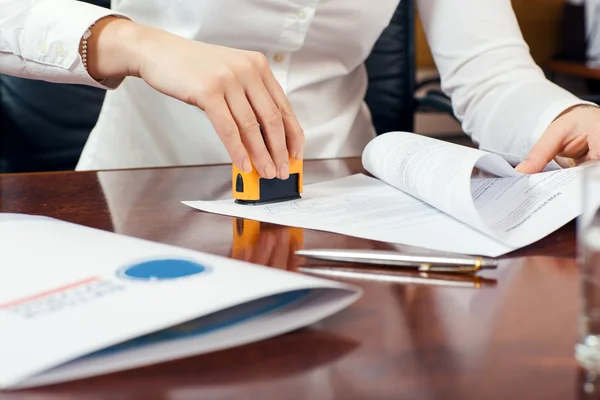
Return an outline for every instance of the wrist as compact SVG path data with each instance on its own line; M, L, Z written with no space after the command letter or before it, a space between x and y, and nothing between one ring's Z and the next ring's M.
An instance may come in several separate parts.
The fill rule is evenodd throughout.
M135 31L139 29L137 24L128 19L112 16L100 19L95 25L90 28L91 34L87 40L86 58L87 62L87 69L90 76L97 80L116 78L123 78L127 76L136 76L138 72L139 68L138 56L135 43L136 37ZM83 54L83 48L81 48L79 53Z
M577 109L586 108L599 108L599 106L595 104L585 103L580 103L582 104L577 104L570 107L566 109L557 116L553 121L553 122L557 120L563 116Z

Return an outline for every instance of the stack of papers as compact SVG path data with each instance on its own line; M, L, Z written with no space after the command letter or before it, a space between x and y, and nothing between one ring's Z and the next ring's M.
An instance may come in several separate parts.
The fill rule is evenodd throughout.
M233 347L275 336L309 325L345 308L360 296L360 289L348 285L119 235L49 218L0 213L0 235L2 242L0 259L0 389L17 389L83 378Z

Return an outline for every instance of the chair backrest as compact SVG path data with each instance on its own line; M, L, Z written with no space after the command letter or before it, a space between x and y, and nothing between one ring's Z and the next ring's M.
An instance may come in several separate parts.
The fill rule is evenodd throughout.
M399 5L392 18L390 23L382 33L366 61L366 66L369 79L369 83L365 100L370 109L377 134L398 130L412 132L414 127L415 100L414 96L415 88L415 25L414 0L401 0Z

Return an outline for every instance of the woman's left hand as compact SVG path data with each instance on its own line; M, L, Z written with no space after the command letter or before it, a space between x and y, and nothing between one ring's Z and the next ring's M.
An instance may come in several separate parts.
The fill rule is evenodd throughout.
M600 160L600 108L590 105L578 105L569 109L552 122L531 150L527 158L516 167L517 171L527 174L541 172L551 160L555 160L561 167L572 167L591 160Z

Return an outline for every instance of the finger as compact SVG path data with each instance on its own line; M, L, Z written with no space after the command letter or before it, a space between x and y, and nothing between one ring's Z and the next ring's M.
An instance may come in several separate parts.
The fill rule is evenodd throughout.
M245 148L241 140L240 134L236 123L224 98L216 96L203 108L229 154L231 159L237 168L245 172L252 172L252 166Z
M589 149L588 144L588 135L581 134L579 135L572 135L571 134L572 138L567 138L564 148L563 147L562 151L557 155L564 158L577 159L581 158L587 154ZM589 137L590 142L594 141L596 135Z
M584 155L580 158L576 160L576 164L579 165L589 162L593 161L597 161L600 160L600 140L598 141L592 141L589 145L589 151Z
M568 168L575 167L578 163L577 159L569 157L557 156L556 156L554 160L555 160L557 164L563 168Z
M300 124L294 112L290 102L282 88L278 82L272 74L270 68L263 73L263 79L265 86L274 102L281 114L284 127L287 146L289 153L293 159L300 160L303 158L305 140L305 136Z
M258 241L255 246L255 257L253 262L259 265L270 266L269 261L271 257L277 243L275 235L269 231L265 231L267 232L262 232Z
M255 114L250 104L242 87L237 85L233 85L228 88L225 97L228 105L240 131L241 140L260 175L265 178L270 179L274 178L276 174L275 166L261 134L259 125Z
M301 250L302 248L301 243L300 243L292 238L290 240L290 244L289 248L290 248L288 259L288 269L291 270L296 270L298 265L298 260L299 256L296 255L296 251Z
M285 227L276 228L275 234L276 240L276 245L269 261L269 265L275 268L284 270L288 270L288 261L290 249L290 241L289 228Z
M589 148L584 157L582 157L580 161L579 159L579 163L587 162L592 161L596 161L600 160L600 137L599 132L591 132L588 136L588 144Z
M263 84L261 80L257 78L252 80L247 89L246 94L262 128L263 137L273 160L277 171L277 177L281 179L287 179L289 176L289 156L286 143L285 131L281 113Z
M574 137L570 140L566 144L561 152L555 157L555 161L563 168L569 168L577 166L581 163L583 158L587 155L589 150L588 143L588 139L587 135L579 135Z
M561 152L564 146L563 139L565 128L562 124L555 122L549 126L549 127L535 144L524 161L519 164L516 168L517 171L526 174L541 172L549 162L553 160L555 156Z

